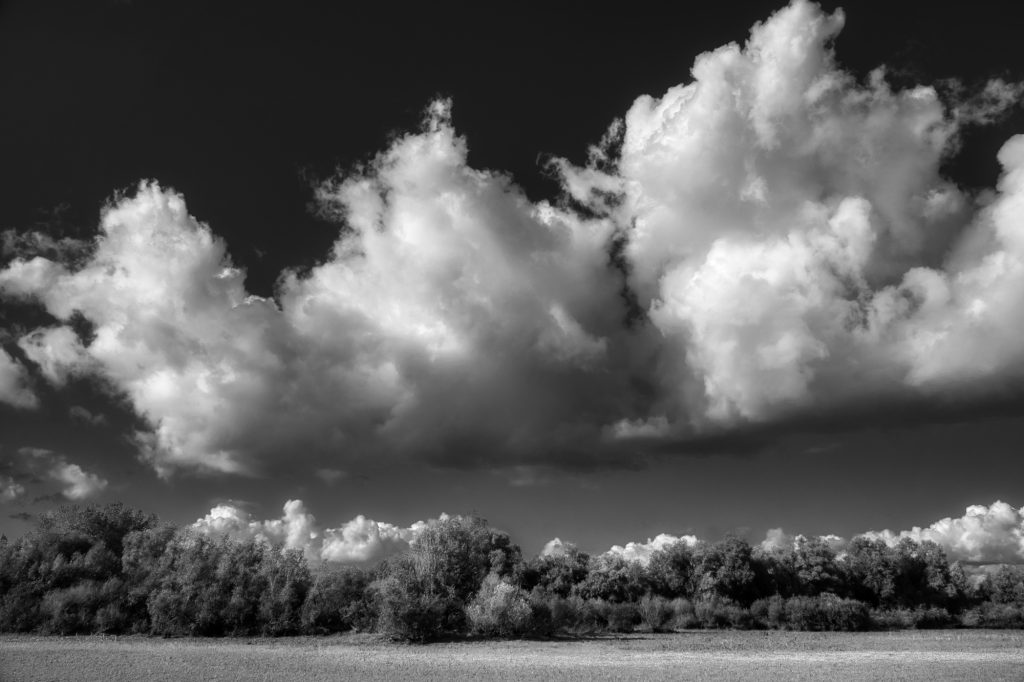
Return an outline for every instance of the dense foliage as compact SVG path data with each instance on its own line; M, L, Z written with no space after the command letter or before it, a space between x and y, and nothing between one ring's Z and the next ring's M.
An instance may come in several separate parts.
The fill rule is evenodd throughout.
M861 630L871 628L1024 627L1024 566L996 566L979 580L969 581L962 565L950 562L938 544L905 540L895 545L859 537L840 555L820 539L799 539L792 548L767 552L733 536L717 543L674 544L655 552L646 566L612 555L591 557L572 548L560 555L524 559L509 537L476 517L453 517L431 523L406 552L370 569L308 563L304 555L260 542L217 538L159 523L156 517L115 504L102 507L66 506L42 516L34 530L14 543L0 538L0 631L57 633L141 633L169 636L291 635L374 630L399 640L418 641L466 635L511 637L692 628L782 628L808 630Z

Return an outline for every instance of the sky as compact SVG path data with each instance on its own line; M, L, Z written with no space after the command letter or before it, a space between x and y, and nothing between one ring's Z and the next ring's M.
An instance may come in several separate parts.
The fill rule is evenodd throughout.
M618 551L637 557L672 538L738 535L755 542L784 542L794 534L932 539L966 562L1024 561L1024 369L1024 135L1024 71L1007 2L943 8L929 3L726 3L694 13L681 6L637 2L611 16L583 3L521 3L513 10L437 3L400 13L325 3L3 2L0 11L0 531L13 536L55 504L122 501L205 531L274 538L326 561L370 562L407 545L423 522L444 514L479 513L534 555L558 538L589 552Z

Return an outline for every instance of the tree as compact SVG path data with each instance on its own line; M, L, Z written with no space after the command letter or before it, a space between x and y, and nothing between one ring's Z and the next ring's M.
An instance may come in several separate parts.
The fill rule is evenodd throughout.
M694 552L690 545L684 542L680 541L657 550L652 553L647 569L648 578L652 592L671 599L690 596L689 590L693 580L694 560Z

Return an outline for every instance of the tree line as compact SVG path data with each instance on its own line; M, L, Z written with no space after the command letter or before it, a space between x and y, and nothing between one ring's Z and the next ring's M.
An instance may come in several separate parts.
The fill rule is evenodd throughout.
M840 555L821 539L799 537L792 547L768 551L735 537L693 545L680 542L655 551L646 565L609 554L592 557L571 547L556 556L525 557L508 535L475 516L446 518L429 524L406 552L367 568L308 562L302 553L254 540L240 541L161 523L156 516L118 504L102 506L65 506L40 516L33 530L14 542L0 537L0 632L147 634L167 636L275 636L371 630L398 640L421 641L460 636L537 637L605 632L666 631L688 628L768 628L810 630L848 630L949 627L1024 627L1024 566L1004 565L976 582L935 543L904 540L892 547L880 540L857 538Z

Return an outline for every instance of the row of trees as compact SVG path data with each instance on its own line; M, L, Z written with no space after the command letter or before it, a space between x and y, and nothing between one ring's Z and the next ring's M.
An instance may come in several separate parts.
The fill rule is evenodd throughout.
M702 627L829 629L965 626L1024 627L1024 567L1006 565L972 586L959 563L950 563L939 545L904 540L893 548L880 541L856 538L841 557L824 541L802 538L790 550L764 551L736 538L690 546L681 542L655 552L647 566L612 555L593 557L575 550L525 560L509 536L476 517L454 517L430 524L408 551L368 570L322 564L311 569L303 555L254 541L240 542L159 523L156 517L117 504L101 507L66 506L42 516L34 530L16 542L0 541L0 630L61 633L137 633L204 636L322 634L352 630L375 630L398 639L421 641L470 633L487 636L547 636L560 632L656 630Z

